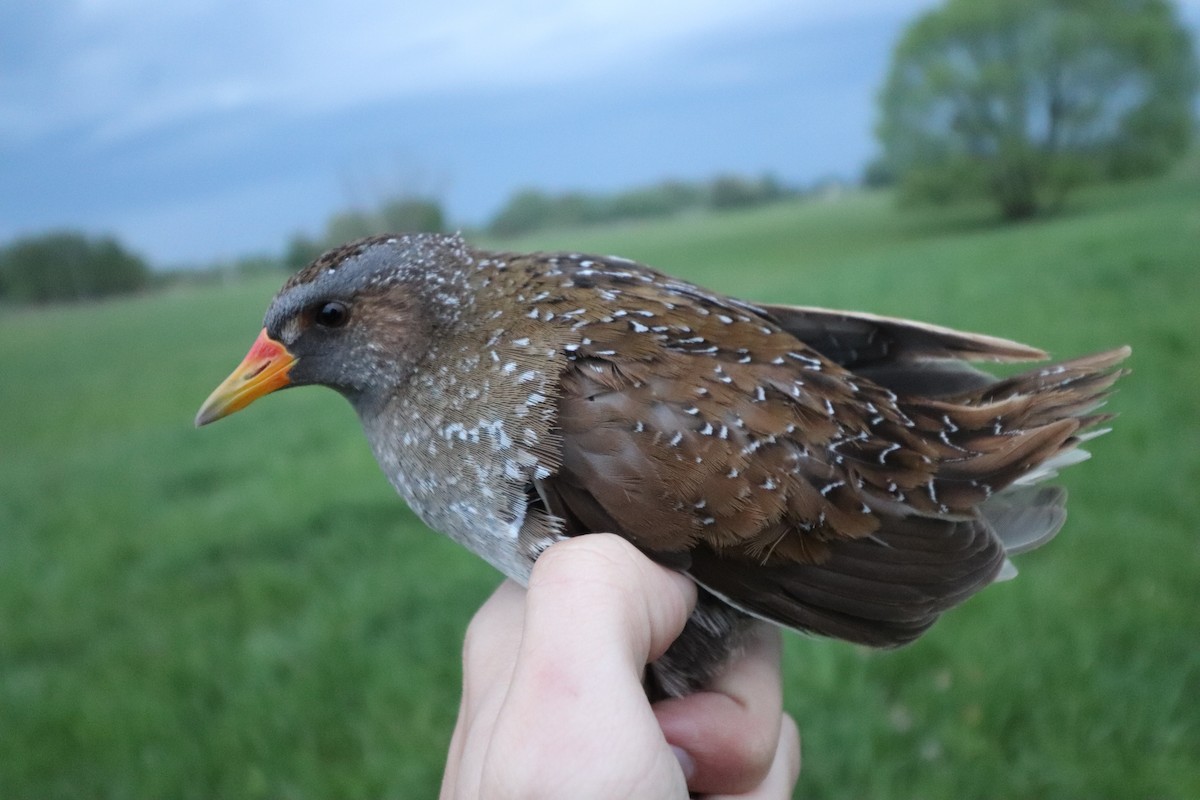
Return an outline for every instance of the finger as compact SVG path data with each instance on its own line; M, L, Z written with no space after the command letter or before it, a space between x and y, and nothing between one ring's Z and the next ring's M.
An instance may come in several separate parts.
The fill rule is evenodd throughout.
M695 587L690 579L652 562L622 538L609 534L593 534L570 539L552 546L539 557L530 579L525 624L537 633L530 642L549 641L565 654L589 665L598 656L626 659L640 675L645 664L662 654L679 634L695 603ZM612 643L625 645L614 650Z
M496 678L510 676L517 657L524 626L525 602L525 589L513 581L505 580L477 611L467 628L463 648L463 700L468 703L492 690L507 688L507 680L498 682Z
M708 690L684 697L665 700L655 704L655 713L668 742L686 752L695 766L688 784L696 792L735 794L748 791L761 784L773 765L778 747L782 712L782 694L780 672L780 637L777 629L761 624L748 639L744 653L731 662Z
M447 758L440 795L441 800L479 796L479 784L491 733L510 684L522 633L525 590L511 581L504 581L476 613L468 627L463 648L463 691L458 715Z
M462 796L459 792L460 781L465 745L468 738L468 726L466 722L466 705L465 696L461 700L443 774L439 795L439 800L450 800Z
M488 775L518 796L575 797L650 796L635 786L685 786L681 771L669 748L652 744L662 741L657 722L647 703L641 681L645 663L662 652L681 631L694 602L695 590L690 580L654 564L618 537L593 534L554 545L540 556L530 580L521 648L509 692L497 723L489 756ZM632 774L635 785L619 782Z
M801 770L801 745L799 732L795 722L789 714L782 717L776 752L768 773L762 782L758 786L746 793L735 795L707 795L704 800L787 800L792 797Z

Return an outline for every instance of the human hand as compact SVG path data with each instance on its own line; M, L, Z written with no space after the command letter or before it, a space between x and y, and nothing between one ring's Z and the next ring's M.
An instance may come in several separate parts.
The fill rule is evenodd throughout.
M683 576L655 564L618 536L591 534L556 544L538 558L527 591L512 582L504 582L473 618L464 644L464 689L441 791L442 800L477 798L687 798L689 790L715 797L788 798L797 779L800 765L799 736L794 722L781 709L778 633L763 626L710 690L649 705L641 682L645 665L660 655L679 634L695 602L695 586Z

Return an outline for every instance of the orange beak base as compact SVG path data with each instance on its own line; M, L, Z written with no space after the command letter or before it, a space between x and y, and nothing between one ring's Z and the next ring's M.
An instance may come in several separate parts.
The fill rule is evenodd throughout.
M244 408L260 397L290 385L289 372L296 359L283 345L269 336L264 328L241 363L213 392L204 403L197 414L194 424L198 427L220 419Z

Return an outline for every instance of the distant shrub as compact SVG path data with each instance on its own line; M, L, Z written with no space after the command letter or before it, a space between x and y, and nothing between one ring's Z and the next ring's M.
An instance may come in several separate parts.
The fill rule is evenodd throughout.
M867 188L882 188L894 185L896 181L896 174L884 158L875 158L867 164L862 173L860 183Z
M501 236L511 236L543 228L548 227L554 216L556 203L555 199L536 189L524 189L514 194L496 215L488 226L489 232Z
M418 232L443 232L446 228L443 210L438 202L426 199L404 197L388 201L377 211L377 216L384 230L379 232L397 233Z
M554 195L535 189L524 189L514 194L488 224L488 233L501 237L518 235L547 228L599 224L629 220L661 218L690 210L706 208L721 210L754 206L793 196L798 193L783 186L774 176L766 175L758 178L724 175L707 182L689 182L669 180L612 194L590 194L577 191Z
M151 271L143 259L127 250L113 237L91 238L80 232L60 231L19 239L0 249L0 300L16 303L43 303L68 300L79 300L134 292L144 288L151 282Z
M282 259L283 266L291 270L296 270L306 265L325 251L349 241L373 235L388 233L444 232L446 228L445 217L440 203L432 199L414 196L399 196L386 201L376 210L348 210L336 213L327 220L324 235L315 239L302 234L295 234L288 243Z
M711 205L715 210L727 209L746 208L771 202L783 198L786 193L776 179L769 175L754 179L733 175L723 175L717 177L711 184Z

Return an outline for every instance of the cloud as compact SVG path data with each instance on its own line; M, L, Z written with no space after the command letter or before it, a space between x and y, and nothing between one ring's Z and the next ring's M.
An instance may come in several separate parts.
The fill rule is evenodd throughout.
M242 111L320 113L391 98L438 92L560 84L618 71L648 70L680 49L708 37L779 26L813 26L881 16L907 16L934 5L937 0L658 0L512 0L501 5L480 0L441 0L435 3L399 3L389 0L197 0L43 0L37 3L10 4L0 15L0 95L0 144L24 141L70 129L86 131L99 147L198 118ZM1200 23L1200 0L1181 0L1182 15L1193 25Z
M451 91L557 83L647 67L685 44L719 33L807 21L814 23L879 12L883 8L927 5L919 0L874 0L858 3L777 0L660 0L516 0L502 5L473 0L443 0L435 4L396 3L392 0L314 0L300 6L287 0L78 0L40 5L40 11L11 12L9 37L25 39L34 56L6 66L10 77L0 79L0 138L20 141L70 128L88 130L96 144L105 145L193 119L248 110L316 113L399 96Z

